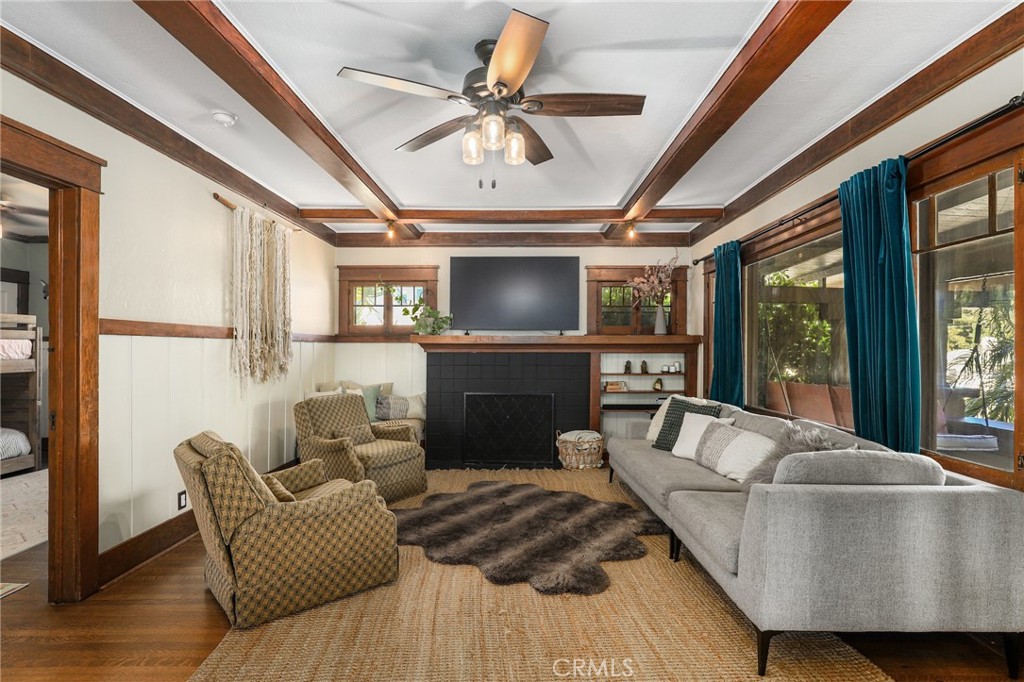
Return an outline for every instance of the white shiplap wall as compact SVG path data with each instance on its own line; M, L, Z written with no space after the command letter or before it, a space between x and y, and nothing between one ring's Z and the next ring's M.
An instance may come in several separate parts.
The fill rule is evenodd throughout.
M209 428L238 446L261 474L293 458L295 437L292 409L317 383L335 378L336 344L295 343L293 364L286 378L275 383L251 386L243 393L230 371L230 340L153 337L100 336L100 521L99 547L102 552L177 515L177 492L185 488L171 453L180 441Z
M426 392L426 353L416 342L410 343L335 343L335 366L337 379L345 379L364 384L394 382L393 393L399 395L411 395Z

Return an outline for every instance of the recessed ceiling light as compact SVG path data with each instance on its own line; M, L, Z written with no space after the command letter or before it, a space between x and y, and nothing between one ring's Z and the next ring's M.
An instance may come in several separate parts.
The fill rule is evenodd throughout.
M238 118L237 116L229 112L220 110L216 110L212 112L212 116L215 122L225 127L232 127L236 122Z

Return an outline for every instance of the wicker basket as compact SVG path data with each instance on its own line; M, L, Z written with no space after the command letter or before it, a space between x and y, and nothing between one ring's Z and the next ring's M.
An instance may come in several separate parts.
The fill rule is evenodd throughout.
M602 467L603 462L604 444L604 438L598 432L581 430L564 433L556 432L556 441L559 452L559 459L563 468L572 470Z

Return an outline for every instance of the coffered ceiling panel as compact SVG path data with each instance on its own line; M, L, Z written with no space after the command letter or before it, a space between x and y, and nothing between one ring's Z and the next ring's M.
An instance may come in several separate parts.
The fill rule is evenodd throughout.
M664 206L701 204L724 205L829 131L1017 3L972 1L968 2L853 2L712 148L660 203ZM1008 84L1001 103L1020 91L1020 83Z
M601 223L529 224L504 223L500 224L428 224L420 224L417 228L424 232L584 232L602 232L607 225ZM676 233L690 231L698 223L645 223L636 225L637 234L652 233ZM386 233L386 226L382 223L327 223L328 227L339 233Z
M299 205L359 205L357 201L320 167L132 2L27 2L4 0L0 17L5 25L149 112L285 198ZM236 125L227 129L216 123L210 113L219 108L239 116Z
M228 2L218 3L235 23L306 99L400 206L445 208L618 206L654 161L756 25L770 3L610 2L595 3L517 2L515 7L550 22L543 49L525 86L526 93L599 92L646 94L648 101L640 117L574 118L531 117L530 121L554 154L554 159L540 166L506 167L502 160L473 167L462 164L458 134L412 154L394 149L432 126L472 111L448 102L405 95L336 77L344 65L461 91L464 74L481 65L472 48L482 38L497 38L513 6L498 2L447 2L303 3L300 10L283 11L281 3Z

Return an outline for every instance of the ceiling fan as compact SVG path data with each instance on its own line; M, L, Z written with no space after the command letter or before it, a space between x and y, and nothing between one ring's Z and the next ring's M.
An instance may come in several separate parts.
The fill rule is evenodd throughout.
M527 160L536 165L552 159L553 155L537 132L522 117L508 113L518 111L528 115L569 117L586 116L618 116L641 115L645 100L645 95L581 93L528 95L522 89L538 54L549 23L513 9L498 40L488 39L479 41L475 47L476 55L484 64L466 73L461 93L396 77L345 67L338 73L341 77L410 94L443 100L475 109L475 113L461 116L436 126L399 146L397 150L413 152L443 139L460 130L464 131L462 142L463 161L471 166L483 163L485 150L495 151L504 149L505 163L516 166Z

